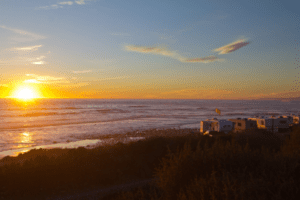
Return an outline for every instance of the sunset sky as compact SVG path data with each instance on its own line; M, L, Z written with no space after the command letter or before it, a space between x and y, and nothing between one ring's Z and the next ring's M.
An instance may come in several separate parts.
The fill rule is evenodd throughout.
M12 97L14 92L21 87L31 87L40 97L53 98L74 98L159 99L250 99L287 97L299 97L300 71L299 63L300 35L300 3L294 0L283 1L279 0L210 0L206 1L194 0L147 0L77 0L73 1L45 0L0 0L0 98Z

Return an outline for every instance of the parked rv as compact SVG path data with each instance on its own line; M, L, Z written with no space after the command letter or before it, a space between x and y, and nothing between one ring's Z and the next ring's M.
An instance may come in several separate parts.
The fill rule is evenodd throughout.
M252 120L248 120L247 118L240 119L242 118L239 118L235 119L229 119L229 121L234 122L234 127L233 132L240 132L251 129L257 129L257 125L256 121Z
M293 116L287 115L288 116L283 116L283 118L287 118L288 122L290 127L293 126L294 122L293 124Z
M206 133L204 132L209 131L213 130L211 128L211 124L216 121L218 120L215 119L208 119L204 121L201 121L200 124L200 132L202 133Z
M278 128L278 132L284 132L288 131L290 126L289 127L289 122L287 118L282 117L284 116L278 116L280 117L275 118L277 117L273 117L276 121L277 126Z
M249 120L257 121L256 122L257 128L259 129L263 129L267 130L271 132L278 132L278 128L276 124L276 120L273 118L266 117L262 116L258 117L258 116L254 118L249 118Z
M227 133L233 130L234 126L234 123L232 121L224 120L218 120L214 122L211 125L211 129L214 131Z
M300 116L298 115L293 115L295 114L291 115L293 118L293 123L295 124L299 124L299 122Z

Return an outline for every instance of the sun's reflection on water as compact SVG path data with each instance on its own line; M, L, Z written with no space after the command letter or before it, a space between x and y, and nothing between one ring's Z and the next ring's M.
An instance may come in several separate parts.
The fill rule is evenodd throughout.
M16 148L22 148L31 147L33 145L34 141L32 140L32 136L33 134L29 132L22 132L24 133L20 133L18 137L16 139L15 143L19 145L16 146Z

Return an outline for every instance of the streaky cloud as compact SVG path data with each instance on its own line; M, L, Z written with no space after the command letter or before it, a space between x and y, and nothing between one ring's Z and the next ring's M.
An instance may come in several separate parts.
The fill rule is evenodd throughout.
M193 63L197 62L202 63L208 63L217 61L221 61L222 59L217 58L219 57L213 56L206 56L208 57L196 58L189 58L182 61L183 62L189 62Z
M170 57L174 56L175 53L164 48L154 47L148 47L132 45L128 45L130 46L125 46L126 50L130 51L134 51L142 53L148 53L161 55L168 56L172 56Z
M43 36L33 33L19 29L12 28L1 25L0 24L0 28L8 30L18 34L30 37L34 40L39 40L44 39L47 37Z
M128 76L121 76L117 77L110 77L106 78L98 79L98 81L109 80L122 79L126 79L131 77Z
M45 64L47 63L42 60L45 58L46 58L46 56L32 57L34 56L29 57L19 56L15 56L10 58L0 60L0 65L19 65L36 64ZM25 53L28 54L28 52Z
M173 96L174 98L183 97L193 97L201 95L202 98L217 99L221 98L225 98L232 95L234 92L226 90L210 89L201 89L185 88L187 89L169 91L167 92L163 92L160 94L165 95Z
M77 3L75 4L84 5L85 4L85 0L79 0L75 1Z
M72 5L74 3L71 1L66 1L64 2L60 2L57 4L64 5Z
M131 35L127 33L123 33L119 32L120 33L111 33L111 35L118 36L131 36Z
M35 79L28 79L23 82L25 83L38 83L36 84L43 83Z
M64 8L65 5L69 5L70 6L75 4L80 5L85 5L87 0L77 0L73 1L65 1L59 2L56 4L54 4L50 6L43 6L35 8L37 9L43 9L47 10L52 9Z
M237 50L249 44L251 42L246 42L246 40L245 39L242 39L238 40L234 42L229 44L213 50L216 52L219 52L219 56L221 54L227 54Z
M32 62L32 64L39 65L47 64L43 61L35 61L37 62Z
M39 10L42 9L46 10L53 9L63 8L64 7L60 5L60 6L56 4L54 4L50 6L42 6L35 9Z
M59 77L45 76L41 76L34 74L26 74L26 76L31 77L31 78L24 81L26 83L35 83L39 84L40 83L44 84L59 83L64 82L65 78L63 77Z
M11 50L24 51L34 51L38 50L39 47L42 47L42 45L37 45L33 46L21 47L14 48Z
M124 48L128 51L133 51L137 52L142 53L154 54L161 55L173 58L179 60L180 62L191 63L197 63L195 62L202 63L208 63L222 60L216 57L217 56L213 56L194 58L188 58L184 57L173 51L171 51L165 48L157 47L149 47L132 45L128 45Z
M88 73L92 71L93 70L85 70L81 71L73 71L73 73L78 74L84 73Z

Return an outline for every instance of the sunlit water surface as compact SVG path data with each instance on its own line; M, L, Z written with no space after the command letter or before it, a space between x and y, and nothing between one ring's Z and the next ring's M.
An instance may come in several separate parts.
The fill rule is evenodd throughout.
M99 135L108 134L125 133L131 131L138 131L155 128L159 129L164 128L199 128L201 120L216 117L220 119L226 119L240 117L251 117L255 115L275 115L298 114L300 110L300 103L296 101L292 102L270 101L240 101L218 100L107 100L89 99L85 100L79 99L37 99L30 101L19 101L11 99L0 99L0 158L7 155L15 155L19 152L25 152L36 147L51 148L58 147L71 148L90 145L100 144L101 141L93 139ZM214 112L216 107L221 111L221 116Z

